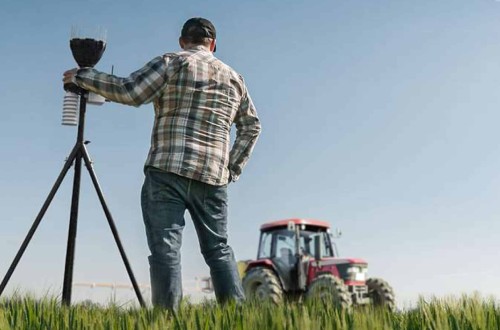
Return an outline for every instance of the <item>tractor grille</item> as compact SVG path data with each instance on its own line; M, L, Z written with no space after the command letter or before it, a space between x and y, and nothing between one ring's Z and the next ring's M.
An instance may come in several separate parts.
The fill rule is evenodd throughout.
M361 305L368 304L370 301L368 295L368 289L366 285L363 285L359 286L349 286L348 289L351 295L352 302L356 305Z

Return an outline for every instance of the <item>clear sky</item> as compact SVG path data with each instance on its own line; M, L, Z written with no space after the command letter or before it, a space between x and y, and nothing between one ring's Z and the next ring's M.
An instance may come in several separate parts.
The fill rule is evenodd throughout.
M159 54L179 50L177 41L182 24L190 17L203 16L215 22L218 38L217 56L241 73L245 78L264 127L254 153L240 180L229 187L230 201L229 235L238 259L248 259L256 256L259 225L265 221L296 217L324 219L345 233L338 243L341 255L366 258L371 275L389 280L401 301L414 301L419 294L440 296L478 291L499 296L500 205L500 111L500 3L493 0L390 0L242 1L25 1L3 0L0 4L0 110L0 274L2 278L74 145L77 129L60 125L63 99L62 72L75 66L68 45L71 25L107 28L107 49L97 69L125 76ZM153 117L152 105L136 108L110 103L88 108L86 138L93 142L87 147L95 163L95 168L138 280L148 283L147 247L140 209L139 196L143 178L142 168L148 149ZM62 282L72 180L71 170L8 286L41 292L50 289L59 290ZM74 281L128 282L127 276L86 170L83 172ZM207 273L191 222L187 221L183 250L183 275L186 281Z

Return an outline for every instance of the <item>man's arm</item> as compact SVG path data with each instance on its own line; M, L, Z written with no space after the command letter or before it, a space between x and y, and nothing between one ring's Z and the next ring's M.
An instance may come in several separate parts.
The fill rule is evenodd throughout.
M168 76L167 71L169 56L159 56L150 61L142 68L134 72L128 78L122 78L101 72L94 69L86 68L78 70L75 79L77 85L87 90L103 96L108 100L124 104L138 106L152 101L162 90L167 81Z
M261 125L252 101L245 87L243 96L237 113L234 122L237 129L236 138L233 146L230 152L229 161L229 168L232 181L236 181L239 177L251 154L261 130Z

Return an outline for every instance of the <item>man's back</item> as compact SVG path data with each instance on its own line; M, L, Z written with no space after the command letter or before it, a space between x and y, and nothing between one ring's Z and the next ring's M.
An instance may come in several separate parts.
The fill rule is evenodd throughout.
M242 77L229 67L213 56L211 52L202 46L195 46L178 53L172 53L157 57L126 78L120 78L90 69L79 69L76 79L80 87L100 94L113 101L136 106L150 102L154 102L156 116L151 141L151 148L145 165L150 166L195 180L218 186L227 184L229 180L237 180L249 158L261 129L257 114ZM236 139L231 149L229 145L229 134L232 123L236 124L237 132Z

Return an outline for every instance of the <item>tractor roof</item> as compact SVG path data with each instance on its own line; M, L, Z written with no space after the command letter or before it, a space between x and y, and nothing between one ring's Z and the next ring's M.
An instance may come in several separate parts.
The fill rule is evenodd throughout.
M293 218L291 219L287 219L275 221L265 223L260 227L261 231L265 231L281 227L285 227L287 226L289 222L294 222L296 226L297 225L304 225L324 228L326 229L330 228L330 227L329 223L323 221L308 219Z

